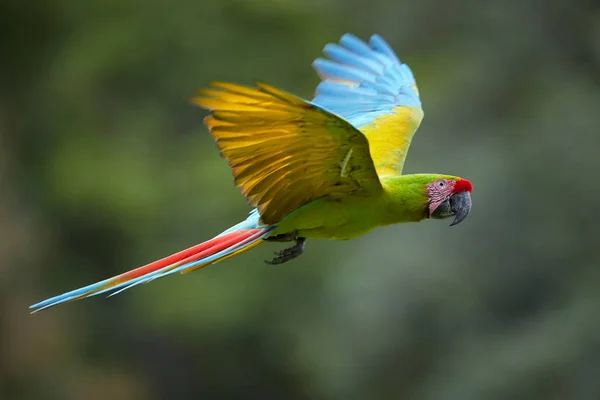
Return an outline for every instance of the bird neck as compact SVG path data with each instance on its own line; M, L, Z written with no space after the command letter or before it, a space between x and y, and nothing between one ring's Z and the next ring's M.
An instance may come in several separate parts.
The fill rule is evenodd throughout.
M419 174L406 175L382 177L381 182L384 189L382 224L386 225L407 222L418 222L428 217L427 209L428 195L427 196L426 183L431 179L427 176Z

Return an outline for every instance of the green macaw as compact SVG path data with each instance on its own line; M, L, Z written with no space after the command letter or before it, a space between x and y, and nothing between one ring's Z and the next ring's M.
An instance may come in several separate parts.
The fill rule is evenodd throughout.
M111 296L136 285L179 272L186 273L244 252L266 241L291 241L294 245L280 252L268 263L279 264L295 258L303 252L306 239L319 238L343 240L360 236L380 226L455 216L452 225L460 223L470 213L472 185L469 181L456 176L436 174L402 174L403 165L413 136L423 117L418 88L410 68L399 60L389 45L378 35L373 35L367 44L351 34L344 34L338 44L328 43L323 50L328 59L319 58L312 64L322 79L311 102L263 83L250 87L217 81L192 100L195 104L210 111L205 123L232 170L235 182L253 208L247 219L205 242L162 259L106 280L54 297L31 306L34 312L60 304L112 291Z

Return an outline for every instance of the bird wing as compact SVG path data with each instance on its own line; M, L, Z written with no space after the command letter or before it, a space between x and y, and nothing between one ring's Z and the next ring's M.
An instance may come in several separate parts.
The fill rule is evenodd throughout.
M372 160L379 176L401 174L408 150L413 136L420 124L423 117L419 92L411 69L400 61L390 46L378 35L373 35L367 44L352 34L344 34L337 44L330 43L324 47L323 52L329 59L319 58L313 62L313 67L322 79L316 90L313 102L340 116L348 121L368 138Z
M204 121L216 141L223 157L227 159L232 169L235 183L239 186L250 204L260 211L262 223L275 224L292 211L313 200L326 196L342 196L355 193L367 195L382 190L369 150L369 142L363 134L343 119L298 97L263 83L257 83L255 88L221 82L213 82L210 89L200 91L200 96L191 100L196 104L211 111Z

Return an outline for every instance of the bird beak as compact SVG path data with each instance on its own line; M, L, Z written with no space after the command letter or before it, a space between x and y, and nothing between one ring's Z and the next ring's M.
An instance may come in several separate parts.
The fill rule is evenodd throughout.
M468 191L464 191L452 195L449 200L450 211L454 215L454 219L450 226L456 225L463 221L469 215L471 208L472 203L470 194Z

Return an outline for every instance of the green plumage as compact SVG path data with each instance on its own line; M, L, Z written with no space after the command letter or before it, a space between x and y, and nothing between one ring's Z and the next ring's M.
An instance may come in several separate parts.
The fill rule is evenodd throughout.
M316 200L287 215L280 223L271 236L295 233L298 237L311 238L322 238L342 240L351 239L364 234L378 227L393 224L420 221L428 217L428 193L425 186L440 179L455 180L461 179L454 176L436 174L411 174L406 175L382 177L381 182L384 190L375 195L364 196L358 195L352 195L334 199L326 197Z

